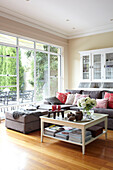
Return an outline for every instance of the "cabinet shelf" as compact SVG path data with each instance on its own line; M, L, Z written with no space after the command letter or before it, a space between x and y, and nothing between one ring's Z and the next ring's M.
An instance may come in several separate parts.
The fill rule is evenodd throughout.
M113 48L106 48L104 49L91 50L85 51L80 52L81 64L82 71L81 74L81 81L82 81L86 82L87 80L91 82L92 81L100 81L102 82L107 81L105 82L113 81ZM88 70L88 72L85 71Z
M94 73L101 73L101 71L96 71L95 69Z
M83 65L89 64L88 65L90 64L88 63L83 63Z
M101 62L94 62L94 64L100 64L101 66Z

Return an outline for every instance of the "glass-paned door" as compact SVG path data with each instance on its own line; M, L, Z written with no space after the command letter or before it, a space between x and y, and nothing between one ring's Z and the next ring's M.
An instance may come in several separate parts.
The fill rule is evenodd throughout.
M112 79L113 81L113 53L107 53L105 59L105 79L110 80Z
M92 64L92 69L93 67L92 74L93 80L97 80L101 79L101 54L95 54L93 55Z
M47 96L48 98L48 54L43 52L36 52L36 100L39 101L40 101L46 98Z
M89 80L90 78L90 56L89 55L86 55L82 56L82 71L83 69L82 75L83 73L82 78L84 80Z
M23 48L19 48L19 102L22 103L33 102L34 100L34 51L29 49Z
M12 104L17 101L17 73L16 69L17 71L16 64L16 48L14 47L12 47L0 45L0 103L5 105Z
M56 55L50 55L50 96L56 96L56 92L58 91L58 56Z

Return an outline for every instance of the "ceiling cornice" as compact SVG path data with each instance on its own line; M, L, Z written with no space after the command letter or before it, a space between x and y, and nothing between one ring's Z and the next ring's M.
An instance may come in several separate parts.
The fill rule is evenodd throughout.
M33 27L49 33L56 35L63 38L67 39L67 35L63 33L57 29L51 27L46 24L43 24L39 21L28 17L24 15L22 15L20 14L15 12L3 7L0 7L0 16L4 17L17 22Z
M36 28L41 30L58 36L66 39L71 39L83 37L88 36L104 33L108 32L112 32L113 30L113 24L109 24L102 26L92 29L86 30L88 31L83 31L79 32L79 31L72 34L67 34L63 32L59 31L59 30L44 24L37 20L30 18L29 18L26 16L10 10L6 8L2 7L0 7L0 14L1 16L12 20L29 26Z

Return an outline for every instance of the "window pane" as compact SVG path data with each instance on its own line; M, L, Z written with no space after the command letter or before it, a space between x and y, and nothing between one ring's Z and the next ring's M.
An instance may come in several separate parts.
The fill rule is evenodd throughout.
M50 47L50 52L56 53L60 54L61 53L61 49L57 47L51 46Z
M43 50L44 51L48 51L48 45L40 43L36 43L36 49Z
M0 105L8 105L17 104L17 88L15 87L3 87L5 88L0 88Z
M13 77L13 76L0 76L0 86L12 86L12 85L16 85L17 82L17 77ZM13 89L14 91L15 87L11 87L11 89ZM14 89L13 88L14 88Z
M43 53L41 52L37 52L36 55L36 75L37 89L36 96L38 101L42 100L46 97L48 96L48 54Z
M16 37L11 36L3 34L0 34L0 42L10 44L16 45Z
M12 75L16 75L16 58L4 57L0 57L0 75L5 75L9 76Z
M32 41L26 40L24 39L20 39L19 37L19 46L27 47L30 48L34 48L34 42Z
M10 57L16 57L16 48L13 47L9 47L0 45L0 55L2 55Z
M55 96L57 91L58 91L58 56L52 55L50 55L50 96Z
M20 59L19 64L19 82L20 98L20 102L32 102L34 97L34 54L32 50L28 50L21 48L20 47L19 54L19 61Z

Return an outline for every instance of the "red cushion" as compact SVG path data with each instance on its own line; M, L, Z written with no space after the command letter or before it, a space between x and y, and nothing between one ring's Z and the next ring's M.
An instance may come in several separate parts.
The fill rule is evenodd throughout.
M108 106L109 108L113 108L113 93L111 93L105 92L104 98L108 98Z
M67 97L68 94L70 94L70 92L66 93L62 93L58 92L57 91L56 96L63 104L65 104Z

